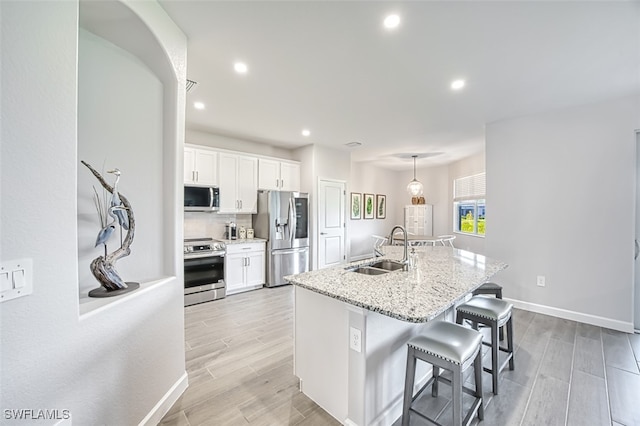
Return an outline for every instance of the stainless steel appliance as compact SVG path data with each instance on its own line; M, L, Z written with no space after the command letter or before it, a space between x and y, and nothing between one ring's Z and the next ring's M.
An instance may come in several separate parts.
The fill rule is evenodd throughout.
M200 238L196 239L185 239L184 244L184 268L185 306L188 306L226 297L226 286L224 280L224 257L226 253L226 247L224 243L216 241L210 238Z
M225 224L225 237L226 239L233 240L237 239L237 226L234 222L230 222Z
M307 193L280 191L258 191L258 213L253 215L252 219L255 237L267 239L267 263L266 286L271 287L287 284L282 277L286 275L295 274L308 271L309 267L309 199Z
M184 185L184 211L204 211L211 212L219 210L220 202L220 197L219 188L216 186L211 186L205 187Z

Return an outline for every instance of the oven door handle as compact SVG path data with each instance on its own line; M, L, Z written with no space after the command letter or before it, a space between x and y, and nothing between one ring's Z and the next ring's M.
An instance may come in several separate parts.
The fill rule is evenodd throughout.
M197 258L185 259L184 263L184 267L187 268L194 267L198 266L217 265L223 264L224 260L220 257L216 258L207 257L205 258Z
M218 253L214 254L210 253L203 253L201 254L194 254L184 258L184 262L188 262L189 260L207 258L213 258L220 257L224 258L226 254L227 253Z

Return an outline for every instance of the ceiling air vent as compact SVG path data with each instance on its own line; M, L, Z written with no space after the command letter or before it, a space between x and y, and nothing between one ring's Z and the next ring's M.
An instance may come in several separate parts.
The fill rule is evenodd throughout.
M195 87L198 83L195 81L187 79L186 84L186 92L188 93L195 88Z

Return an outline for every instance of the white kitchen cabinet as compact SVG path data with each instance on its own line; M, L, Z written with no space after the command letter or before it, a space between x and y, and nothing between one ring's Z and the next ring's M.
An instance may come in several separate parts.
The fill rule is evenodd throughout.
M278 161L278 160L260 158L258 167L259 171L258 185L259 189L268 190L296 191L300 191L300 164L295 162Z
M433 221L432 210L433 206L428 204L424 204L420 205L409 205L404 207L404 224L407 231L415 235L432 236L433 232Z
M190 147L185 147L184 152L184 183L195 185L218 185L217 164L217 152L211 150L194 148Z
M218 156L219 182L220 192L220 213L257 213L258 166L257 158L229 153L219 151Z
M265 242L259 242L257 243L248 243L228 244L225 260L225 279L227 290L227 294L231 294L250 290L261 287L265 284Z

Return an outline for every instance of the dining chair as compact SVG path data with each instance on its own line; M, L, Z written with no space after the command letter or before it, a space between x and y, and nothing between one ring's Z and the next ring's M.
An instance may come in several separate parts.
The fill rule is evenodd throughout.
M382 253L381 248L383 245L387 244L388 240L388 238L383 236L375 235L370 236L374 239L373 246L374 257L379 257L384 255L384 253Z
M441 242L443 246L450 245L448 246L454 247L453 240L457 237L453 235L440 235L442 236L438 236L439 242Z

